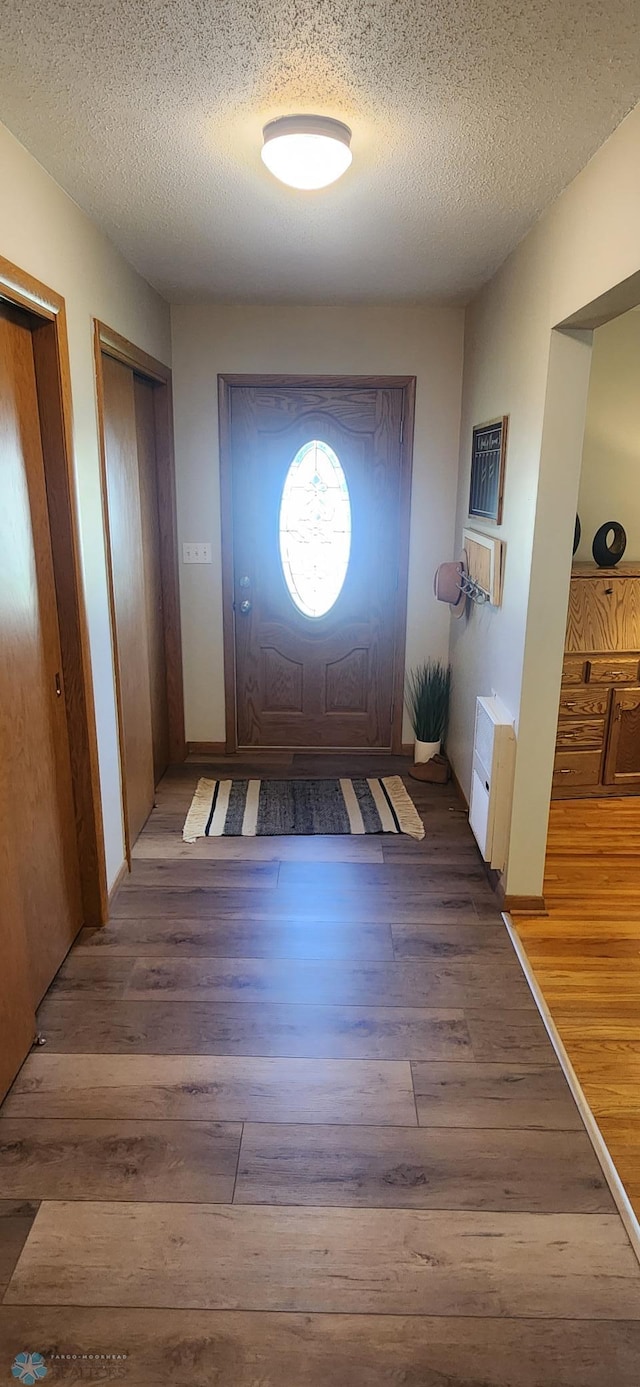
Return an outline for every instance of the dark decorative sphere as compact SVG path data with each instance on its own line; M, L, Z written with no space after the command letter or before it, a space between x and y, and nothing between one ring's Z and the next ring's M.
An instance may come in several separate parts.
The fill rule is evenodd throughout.
M573 549L572 553L575 555L579 546L581 537L581 524L579 516L576 514L575 526L574 531Z
M594 537L592 548L593 557L598 566L604 568L615 566L622 558L625 551L627 539L625 530L619 522L611 521L602 525L597 531ZM613 532L613 538L609 544L609 536Z

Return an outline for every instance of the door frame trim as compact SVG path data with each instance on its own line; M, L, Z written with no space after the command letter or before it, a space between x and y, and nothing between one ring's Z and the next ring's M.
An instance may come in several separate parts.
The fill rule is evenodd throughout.
M239 750L237 732L237 681L235 656L234 577L231 430L231 393L233 388L278 387L293 389L315 387L388 388L401 389L403 393L403 424L400 448L401 479L399 500L400 546L394 625L395 630L391 749L371 748L378 754L401 754L404 695L410 528L416 377L407 375L354 376L220 373L218 378L219 452L221 523L223 631L226 754L236 754ZM249 749L256 755L278 749L257 747ZM317 754L335 754L335 750L314 748ZM284 748L303 752L304 748Z
M154 393L158 496L160 527L160 556L166 665L166 683L170 764L182 763L186 757L177 528L177 514L173 423L172 372L168 367L116 332L100 320L93 319L93 331L101 494L117 716L125 856L130 870L131 854L128 826L125 753L110 522L108 502L105 438L104 385L102 366L103 354L113 358L158 386Z
M108 919L107 879L93 681L84 590L73 442L73 414L65 299L20 268L0 256L0 300L23 309L36 322L32 331L56 596L63 666L63 683L68 732L84 925L100 926Z

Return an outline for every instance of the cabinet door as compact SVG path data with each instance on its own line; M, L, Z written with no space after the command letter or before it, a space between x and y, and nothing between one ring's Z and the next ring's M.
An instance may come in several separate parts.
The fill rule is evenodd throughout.
M566 648L567 652L590 651L634 651L640 649L640 578L622 575L617 577L575 577L571 579L567 627Z
M627 785L640 784L640 688L630 689L617 689L613 691L612 717L606 758L604 782L611 785Z

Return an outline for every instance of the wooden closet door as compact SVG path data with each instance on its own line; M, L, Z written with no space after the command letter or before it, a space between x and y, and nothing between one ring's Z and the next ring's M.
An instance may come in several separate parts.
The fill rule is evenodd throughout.
M147 634L148 640L154 779L157 786L169 763L169 724L167 694L167 665L162 585L161 542L156 441L155 396L156 388L150 380L134 375L134 385L142 531L142 551L144 571Z
M154 769L146 603L134 377L131 369L103 353L103 398L108 518L112 583L114 642L119 678L119 713L123 786L128 846L135 842L151 811L154 801Z
M15 873L25 922L28 970L33 1002L38 1003L83 923L68 732L62 677L62 666L32 336L28 317L3 305L0 309L0 456L2 460L2 505L0 509L0 553L2 557L2 582L0 586L0 756L9 782L14 850L8 869Z

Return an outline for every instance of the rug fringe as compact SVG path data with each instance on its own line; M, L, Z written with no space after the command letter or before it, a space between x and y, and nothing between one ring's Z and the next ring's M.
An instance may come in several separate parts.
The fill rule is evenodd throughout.
M418 840L422 840L425 835L425 828L412 800L399 776L383 777L383 783L391 800L402 832Z
M216 781L202 777L198 782L194 795L183 829L183 841L187 843L195 843L198 837L205 836L205 831L211 807Z

